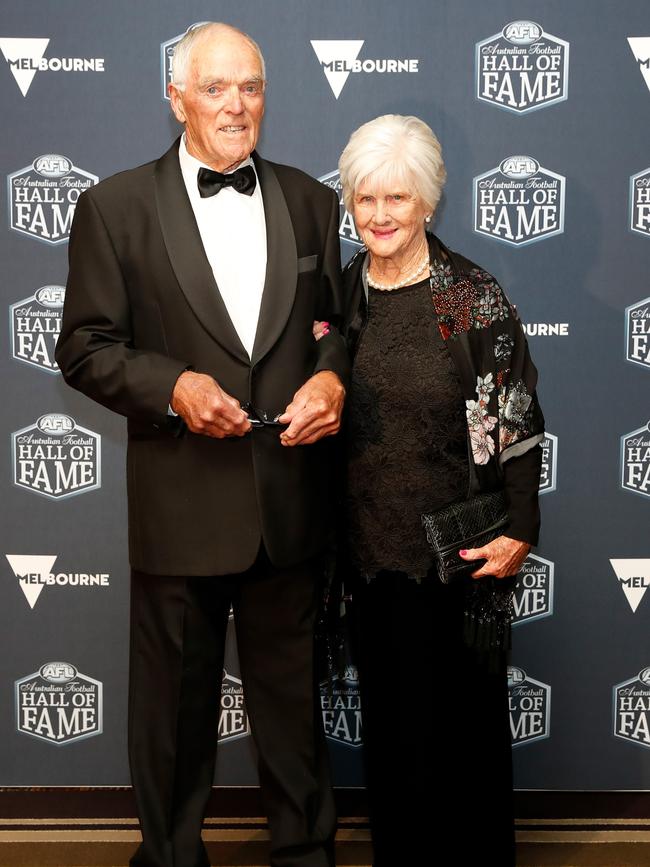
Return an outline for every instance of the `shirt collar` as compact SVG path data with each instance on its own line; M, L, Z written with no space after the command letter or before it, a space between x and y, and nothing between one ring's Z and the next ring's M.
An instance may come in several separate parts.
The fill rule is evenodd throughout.
M185 132L181 137L179 148L179 160L182 171L184 175L190 175L195 179L198 173L199 168L211 168L197 159L188 152L185 139ZM232 173L235 170L244 166L251 165L255 170L254 162L250 155L236 166L229 170L226 174Z

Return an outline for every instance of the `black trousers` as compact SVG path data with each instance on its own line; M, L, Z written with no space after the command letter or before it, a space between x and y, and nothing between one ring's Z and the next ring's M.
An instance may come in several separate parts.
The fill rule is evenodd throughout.
M213 780L216 756L224 646L230 608L233 604L242 680L253 735L259 755L258 766L263 799L269 822L272 867L331 867L336 822L316 685L313 632L319 592L318 570L313 560L287 569L274 568L262 553L253 567L243 574L211 577L169 577L133 572L131 589L131 643L129 709L129 758L143 841L130 863L132 867L205 867L210 864L201 837L201 827Z
M432 576L419 584L402 573L382 572L368 583L361 579L354 591L354 634L360 679L364 750L375 867L428 864L466 867L489 863L501 867L511 867L515 862L511 753L505 654L494 672L462 643L463 595Z

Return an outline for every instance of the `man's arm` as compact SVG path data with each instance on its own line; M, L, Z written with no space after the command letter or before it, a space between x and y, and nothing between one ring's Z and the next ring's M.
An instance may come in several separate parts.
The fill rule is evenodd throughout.
M61 333L57 342L56 360L67 383L108 408L125 416L150 422L166 422L170 398L179 375L190 366L186 361L174 359L156 352L134 349L132 341L131 310L124 278L110 237L100 213L90 196L82 194L77 204L69 245L69 272Z
M339 204L337 195L332 191L332 200L327 235L324 248L320 295L317 307L317 318L327 320L330 324L329 333L316 342L317 359L312 376L297 392L279 420L290 425L281 435L282 444L288 446L312 444L325 436L334 435L339 430L346 389L349 382L350 364L345 342L335 326L340 322L342 313L342 290L338 225Z
M132 311L121 267L104 220L91 197L84 194L79 198L71 233L69 251L69 269L62 329L56 348L56 358L67 383L108 408L130 418L161 425L170 425L169 405L183 418L190 430L214 437L242 435L250 429L250 425L238 402L220 388L210 376L189 371L188 362L156 352L134 348L131 320Z
M314 373L325 370L329 370L335 373L345 388L349 385L350 367L349 356L344 342L338 330L343 316L344 304L341 271L339 233L339 203L337 194L332 190L329 223L323 256L322 281L320 294L316 312L316 319L328 321L330 332L317 342L317 359L314 369Z

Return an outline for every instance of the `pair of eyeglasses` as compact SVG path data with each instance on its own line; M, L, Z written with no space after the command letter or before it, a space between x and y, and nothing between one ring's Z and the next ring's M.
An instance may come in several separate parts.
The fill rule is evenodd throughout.
M250 402L246 402L241 405L242 410L246 413L253 428L272 427L287 427L287 423L281 423L278 419L283 413L278 414L272 418L266 411L253 407Z

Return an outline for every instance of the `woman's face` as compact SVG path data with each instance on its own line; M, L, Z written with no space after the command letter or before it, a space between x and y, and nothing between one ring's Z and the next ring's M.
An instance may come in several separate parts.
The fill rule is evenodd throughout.
M424 240L424 221L427 211L419 198L411 191L397 187L388 189L381 187L371 181L365 180L360 184L355 193L353 203L353 214L358 232L372 256L384 258L407 258L415 253Z

